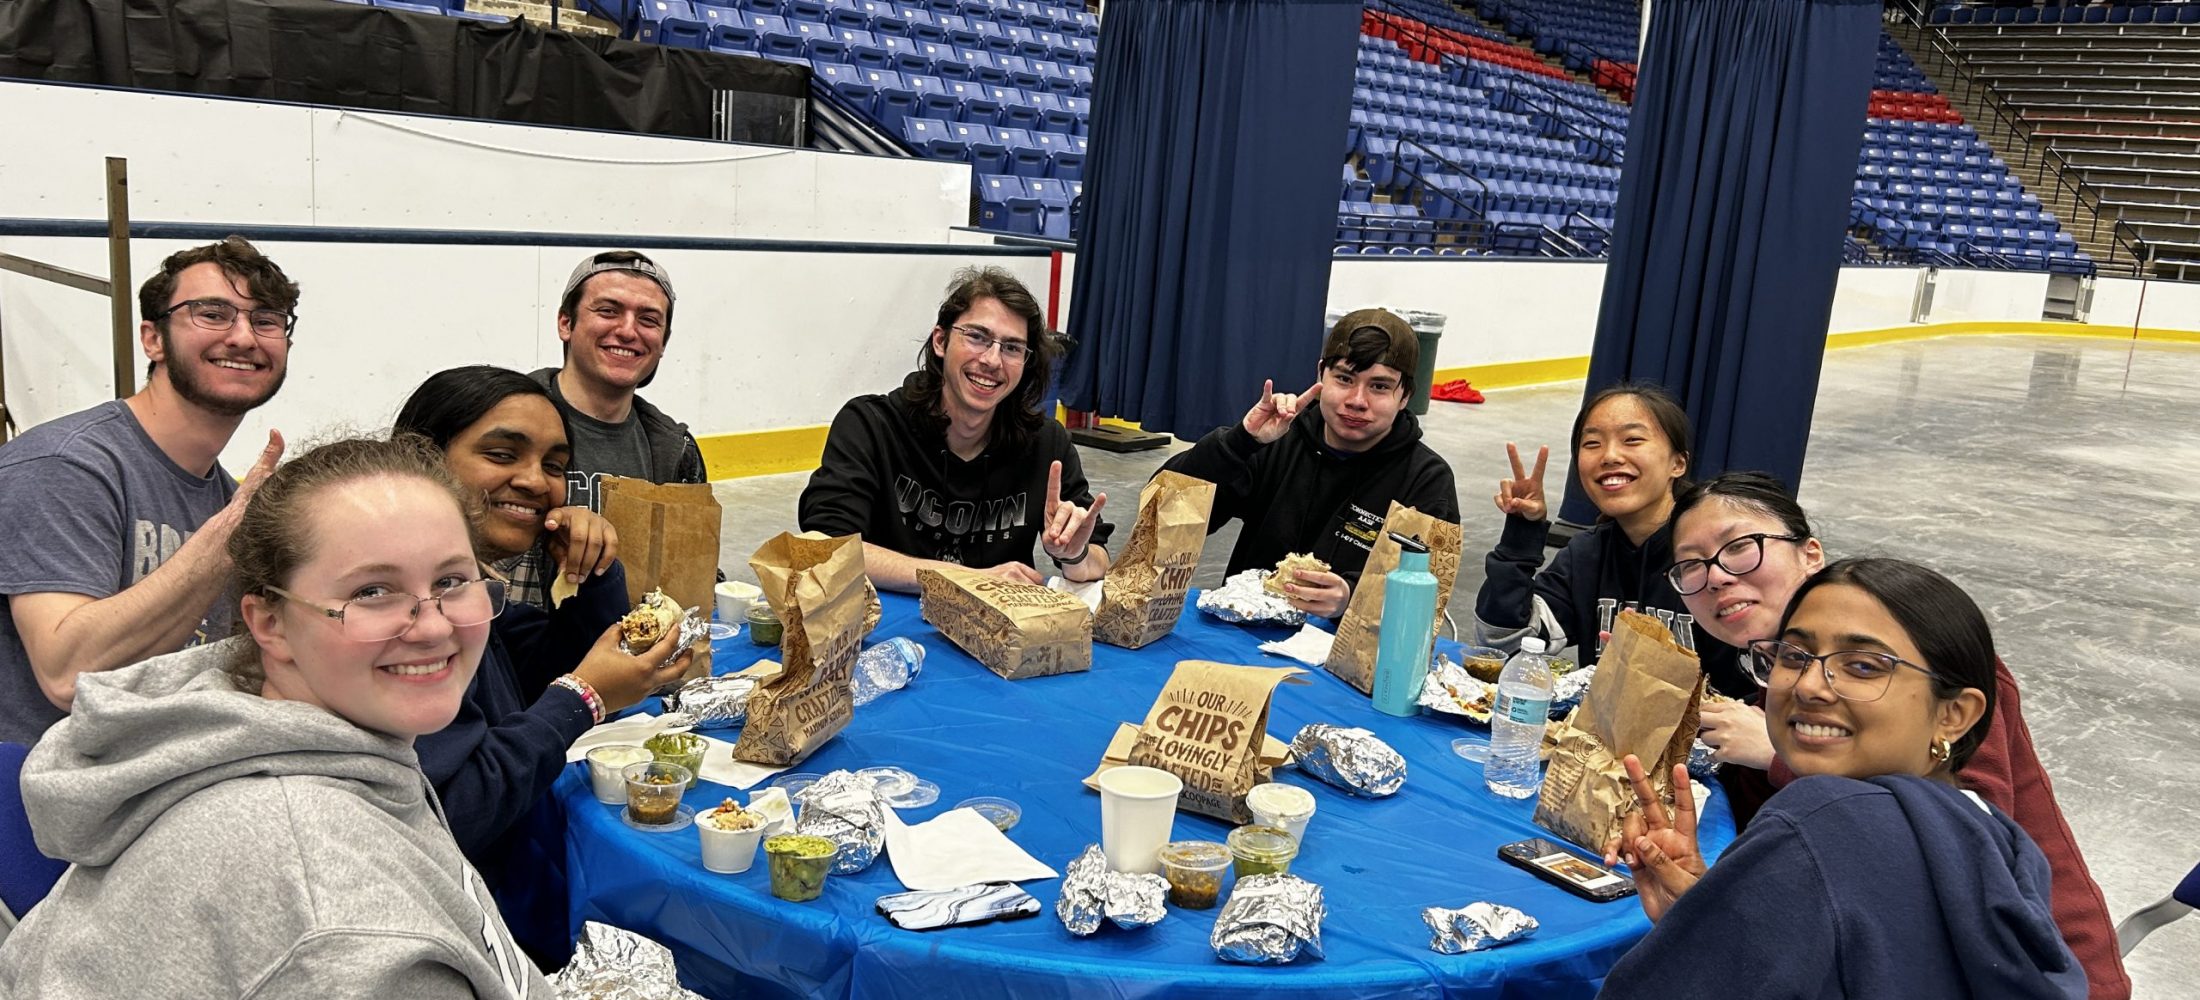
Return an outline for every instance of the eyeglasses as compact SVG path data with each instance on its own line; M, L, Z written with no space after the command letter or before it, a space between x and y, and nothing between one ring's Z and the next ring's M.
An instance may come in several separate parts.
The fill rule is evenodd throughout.
M432 602L452 626L463 627L483 624L497 617L506 605L506 587L501 581L475 579L462 581L440 588L433 596L425 598L406 593L392 592L356 598L333 610L274 586L270 591L306 606L340 622L344 637L356 642L377 642L395 638L411 630L423 604Z
M959 325L950 328L957 334L975 351L981 356L988 351L997 347L1004 362L1010 364L1021 364L1028 358L1031 348L1026 342L1002 340L984 327Z
M1834 695L1851 702L1872 702L1884 697L1897 667L1908 667L1933 678L1938 677L1930 669L1886 653L1862 650L1846 650L1818 655L1781 639L1761 639L1748 644L1750 671L1759 684L1767 689L1792 687L1807 669L1815 665L1821 669Z
M1765 541L1772 540L1799 543L1808 540L1802 536L1765 533L1754 533L1733 539L1720 548L1711 558L1678 560L1666 572L1666 578L1680 596L1696 594L1708 585L1708 569L1715 564L1731 576L1739 576L1752 572L1762 565Z
M184 311L195 327L209 332L226 333L234 327L241 310L233 303L220 299L195 299L182 302L152 316L156 320L162 320L179 311ZM254 309L245 313L251 334L266 339L285 339L295 327L296 315L272 309Z

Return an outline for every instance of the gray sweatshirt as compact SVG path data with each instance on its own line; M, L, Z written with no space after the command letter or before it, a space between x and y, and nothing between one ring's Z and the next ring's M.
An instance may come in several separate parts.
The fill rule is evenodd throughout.
M63 1000L144 996L188 998L551 998L551 988L513 943L481 881L452 840L409 742L364 730L323 709L239 693L220 669L252 640L239 638L80 678L72 715L49 730L24 765L22 792L39 848L73 867L0 947L0 997Z

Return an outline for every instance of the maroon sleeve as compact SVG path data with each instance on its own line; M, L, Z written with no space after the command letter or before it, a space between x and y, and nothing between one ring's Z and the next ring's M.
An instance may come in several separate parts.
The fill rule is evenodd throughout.
M2087 868L2074 835L2057 804L2049 778L2039 760L2021 710L2021 699L2015 679L2004 663L1998 661L1996 706L1985 740L1959 774L1962 783L2014 819L2041 849L2052 869L2051 901L2053 916L2069 948L2085 968L2092 1000L2127 1000L2132 993L2102 893Z

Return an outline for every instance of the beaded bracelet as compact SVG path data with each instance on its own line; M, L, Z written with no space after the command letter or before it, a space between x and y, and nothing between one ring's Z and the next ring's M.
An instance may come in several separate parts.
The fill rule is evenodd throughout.
M605 714L604 704L600 696L590 684L573 674L566 674L552 680L552 685L564 687L579 696L584 702L591 714L593 722L601 724Z

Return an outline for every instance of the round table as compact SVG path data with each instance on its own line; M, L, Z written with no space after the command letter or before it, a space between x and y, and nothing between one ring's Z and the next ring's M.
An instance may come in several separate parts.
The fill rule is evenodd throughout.
M573 926L592 919L640 932L672 947L689 986L712 996L1085 998L1162 996L1199 998L1592 996L1606 971L1650 926L1633 898L1602 905L1577 898L1499 860L1499 845L1548 833L1530 823L1534 800L1501 800L1484 789L1482 768L1453 754L1452 740L1488 732L1450 715L1393 718L1375 711L1365 696L1322 670L1275 693L1269 731L1286 742L1304 724L1322 722L1369 728L1407 758L1408 778L1400 792L1383 799L1358 798L1287 768L1276 779L1310 789L1319 804L1292 872L1323 886L1327 908L1321 936L1326 956L1279 966L1234 965L1217 960L1208 942L1217 912L1174 908L1153 927L1128 932L1107 924L1092 937L1076 938L1053 915L1060 879L1023 883L1046 907L1038 918L924 932L899 930L873 911L875 898L903 890L884 857L861 874L832 876L821 899L797 905L771 897L763 857L744 875L717 875L702 869L696 832L640 833L591 796L584 765L571 766L556 785L567 814ZM1187 608L1174 633L1137 651L1096 644L1091 671L1011 682L991 673L921 620L916 598L887 594L883 624L871 639L909 635L928 650L920 677L858 710L847 728L794 770L821 772L878 765L903 766L941 786L937 804L901 813L908 823L928 819L975 795L1007 795L1024 808L1010 838L1057 871L1099 838L1099 795L1083 786L1120 722L1138 723L1180 659L1289 666L1256 646L1289 630L1236 626ZM1480 899L1518 907L1541 921L1531 938L1494 950L1446 957L1429 950L1423 907L1458 907ZM1731 815L1715 786L1699 832L1706 859L1716 856L1734 836ZM753 647L745 634L719 644L714 670L737 670L776 650ZM1231 826L1208 817L1178 813L1175 837L1221 841ZM735 792L703 782L685 798L700 810Z

